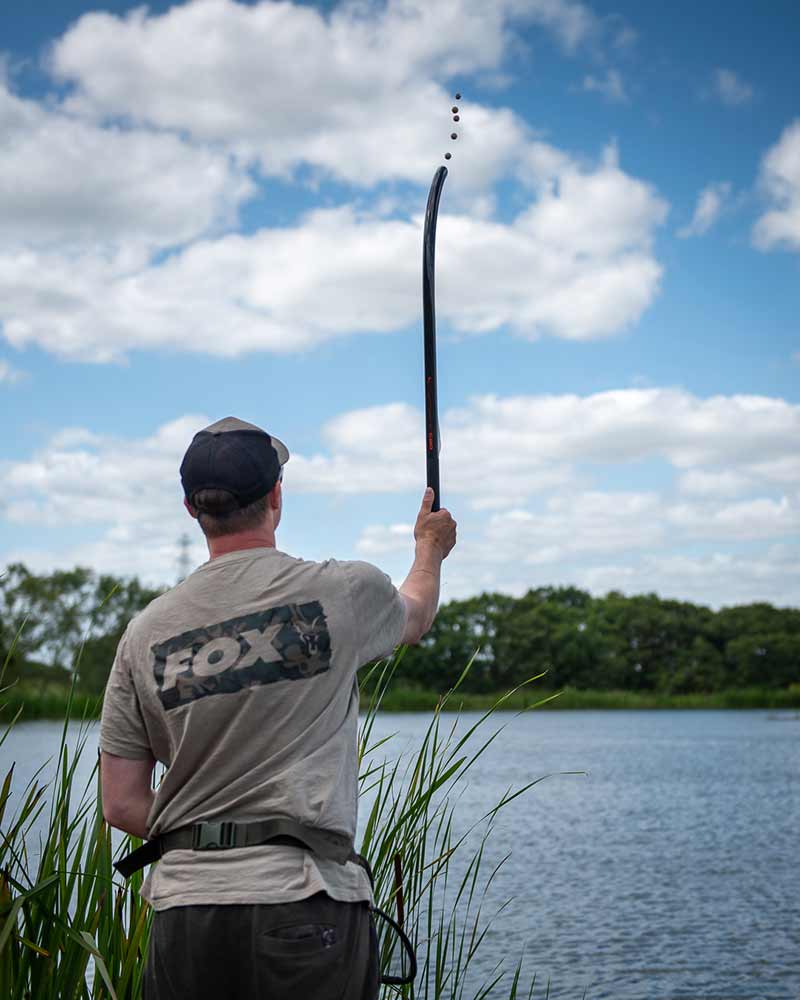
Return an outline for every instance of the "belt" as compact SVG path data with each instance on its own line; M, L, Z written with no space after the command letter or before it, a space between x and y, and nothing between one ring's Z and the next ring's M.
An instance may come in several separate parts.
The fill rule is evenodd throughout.
M276 817L263 820L247 822L225 821L202 821L164 833L148 841L125 857L114 863L114 867L125 879L147 865L160 859L166 852L176 849L191 849L197 851L219 850L268 844L287 844L304 848L321 857L342 864L353 861L365 870L374 889L374 878L368 862L363 856L355 852L352 841L348 836L301 823L287 817ZM416 976L417 964L414 947L402 928L388 915L371 905L372 913L386 922L398 938L409 962L409 968L401 975L395 976L385 973L381 975L381 983L392 985L409 985Z
M372 874L366 860L354 851L352 839L345 835L304 824L286 817L277 817L247 822L227 821L202 821L164 833L150 840L113 865L125 879L147 865L159 860L167 851L178 849L191 849L196 851L217 850L272 844L285 844L302 847L326 859L342 864L353 862L364 868L372 881Z

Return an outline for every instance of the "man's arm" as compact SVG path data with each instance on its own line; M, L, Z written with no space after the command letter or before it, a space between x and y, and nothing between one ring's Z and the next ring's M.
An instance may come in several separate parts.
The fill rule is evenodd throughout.
M100 759L103 814L106 821L112 826L142 839L146 839L146 821L152 807L155 794L151 787L152 775L155 764L155 758L130 759L103 752Z
M431 510L434 498L433 490L429 488L425 492L414 530L416 545L414 562L406 579L399 589L405 603L407 612L406 627L401 642L405 644L415 644L424 636L433 624L438 606L442 563L456 543L456 523L448 511L443 509L435 513Z

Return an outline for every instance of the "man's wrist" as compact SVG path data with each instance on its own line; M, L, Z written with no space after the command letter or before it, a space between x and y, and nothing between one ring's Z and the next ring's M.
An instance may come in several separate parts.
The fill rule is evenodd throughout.
M439 572L444 558L444 554L438 544L432 541L421 540L416 542L415 551L415 566L418 568L424 568L432 571Z

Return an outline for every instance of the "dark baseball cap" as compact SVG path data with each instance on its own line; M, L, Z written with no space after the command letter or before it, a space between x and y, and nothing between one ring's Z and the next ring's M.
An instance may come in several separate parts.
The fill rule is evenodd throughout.
M257 426L233 417L227 417L196 433L185 454L179 470L186 500L194 509L200 509L193 498L197 492L206 489L224 490L232 494L230 504L226 509L214 504L214 514L247 506L271 491L279 479L282 467L289 459L289 451L283 443Z

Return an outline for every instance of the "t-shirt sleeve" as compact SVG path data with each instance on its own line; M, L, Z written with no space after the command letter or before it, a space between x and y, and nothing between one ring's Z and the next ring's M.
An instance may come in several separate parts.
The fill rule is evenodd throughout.
M359 651L358 656L360 665L390 654L402 639L406 622L406 604L388 576L372 564L359 561L342 563L349 586L354 617L354 632L358 640Z
M120 641L105 690L101 720L99 747L101 751L129 759L144 759L153 756L132 674L127 630Z

